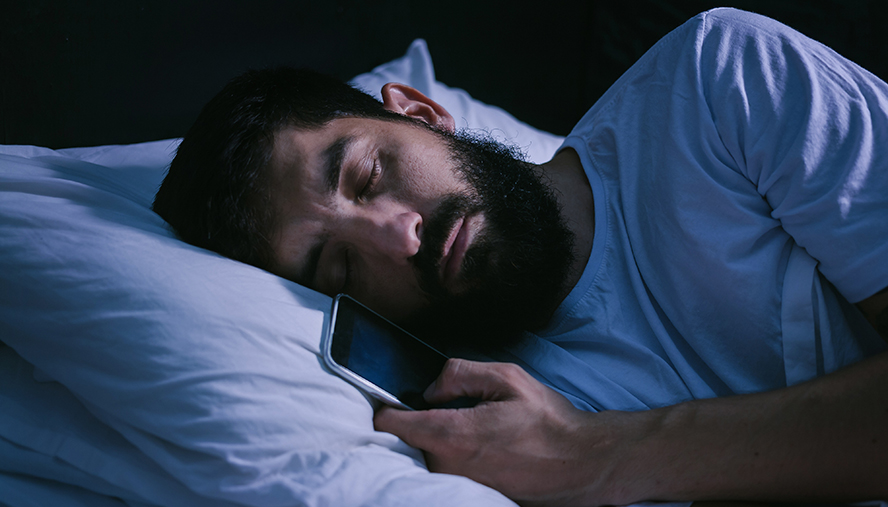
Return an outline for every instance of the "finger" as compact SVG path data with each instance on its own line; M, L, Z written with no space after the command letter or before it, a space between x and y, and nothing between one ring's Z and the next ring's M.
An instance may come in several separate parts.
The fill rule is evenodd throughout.
M431 452L436 452L443 446L447 436L457 423L453 416L457 411L447 410L405 411L386 406L377 411L374 417L374 426L376 430L391 433L397 436L409 445Z
M521 376L526 374L517 366L504 363L485 363L459 359L449 359L437 379L429 387L424 394L426 401L433 403L442 403L462 397L469 397L478 398L484 401L494 401L508 399L516 394L515 383L522 381Z

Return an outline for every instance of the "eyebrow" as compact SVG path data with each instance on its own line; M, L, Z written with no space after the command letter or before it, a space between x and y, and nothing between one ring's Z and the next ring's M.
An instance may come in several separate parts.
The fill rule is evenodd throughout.
M346 152L354 140L353 136L345 136L339 138L322 152L323 166L322 170L324 175L325 191L329 194L333 194L338 189L343 162ZM309 250L306 263L298 275L297 282L311 287L316 277L321 254L329 238L329 234L323 234Z
M354 140L353 136L345 136L338 139L328 147L324 151L322 155L324 161L323 166L323 171L325 175L325 188L328 193L332 194L338 189L343 160L346 152Z

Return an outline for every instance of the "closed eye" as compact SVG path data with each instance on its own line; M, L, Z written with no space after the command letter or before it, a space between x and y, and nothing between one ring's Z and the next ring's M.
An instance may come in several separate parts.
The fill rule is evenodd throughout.
M381 168L378 159L376 159L367 174L366 178L357 194L357 199L364 200L369 196L376 185L381 175Z

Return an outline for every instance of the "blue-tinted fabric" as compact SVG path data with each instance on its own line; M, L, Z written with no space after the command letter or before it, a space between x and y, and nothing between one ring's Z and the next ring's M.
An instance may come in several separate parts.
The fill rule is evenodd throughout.
M595 233L592 254L582 278L558 310L550 326L511 351L507 356L562 392L581 408L638 410L693 399L769 390L808 380L883 350L885 345L849 301L859 301L888 286L888 85L829 49L772 20L736 10L718 9L697 16L661 40L594 105L564 142L580 155L595 198Z

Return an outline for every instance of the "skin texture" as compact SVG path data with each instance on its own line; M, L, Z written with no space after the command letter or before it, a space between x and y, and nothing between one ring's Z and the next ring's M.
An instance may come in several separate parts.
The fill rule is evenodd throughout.
M514 365L451 360L425 396L433 404L467 396L484 400L473 408L406 412L383 407L377 414L374 425L425 451L429 470L466 476L491 486L526 505L605 505L647 500L850 501L888 497L884 460L888 452L888 354L883 354L808 383L765 393L691 402L644 412L583 412ZM385 315L398 320L426 304L408 260L421 243L423 224L443 193L459 190L462 183L454 177L447 158L430 133L410 126L345 118L315 133L284 131L277 136L273 160L278 204L285 217L276 241L279 273L329 293L339 291L345 255L353 255L357 280L350 292ZM544 166L569 226L576 233L575 260L564 294L576 283L591 250L593 197L576 154L568 149ZM453 121L440 106L404 85L388 85L383 91L386 107L445 129L453 129ZM355 137L360 147L343 167L363 168L340 173L340 192L324 197L320 152L336 138ZM367 206L355 198L364 176L378 159L386 162L388 172L380 181L380 196ZM888 293L884 291L858 303L875 327L887 318ZM322 236L330 241L321 253L317 277L300 281L312 243ZM484 228L484 217L475 217L473 227Z

